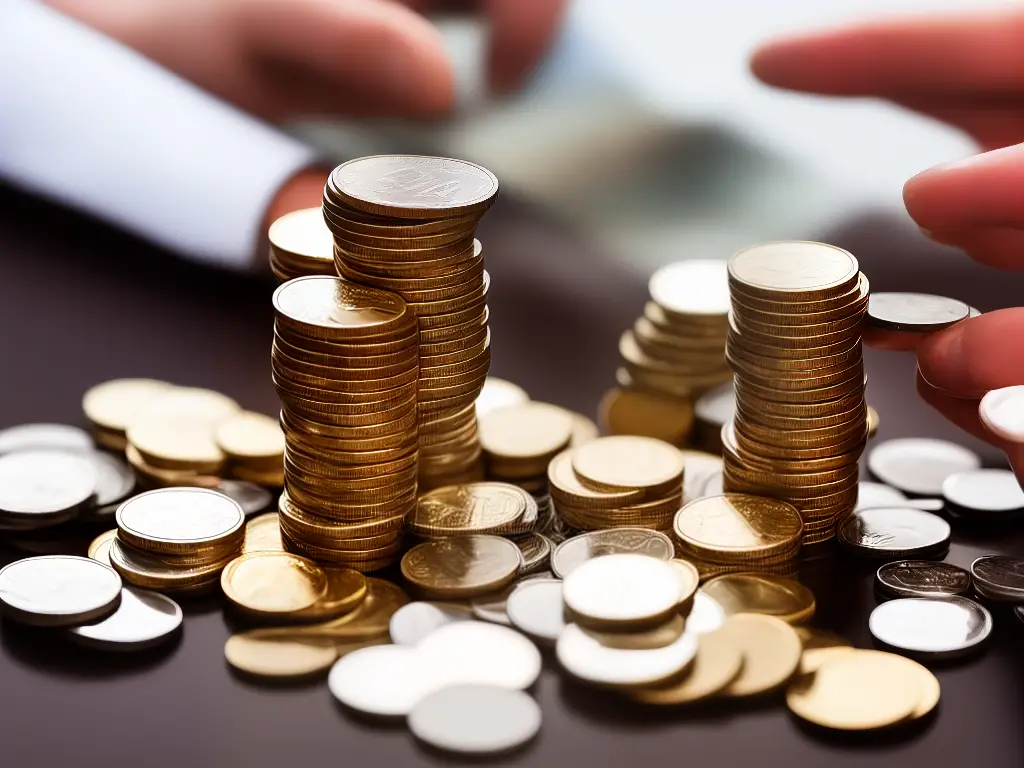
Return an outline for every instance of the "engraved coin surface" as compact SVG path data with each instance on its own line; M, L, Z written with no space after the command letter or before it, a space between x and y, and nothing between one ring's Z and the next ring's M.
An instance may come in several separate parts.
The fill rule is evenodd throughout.
M480 755L506 753L527 743L537 735L541 726L541 710L537 703L526 693L497 686L477 685L458 685L444 688L424 696L409 713L408 722L410 730L418 740L435 748L459 754Z
M815 599L813 593L806 587L793 579L765 574L747 573L733 573L716 577L703 584L702 591L717 602L729 616L741 613L770 615L792 624L808 621L815 611Z
M593 558L611 554L641 554L667 561L674 557L674 544L665 534L645 528L616 528L590 532L573 537L559 544L552 555L552 569L556 576L563 579L582 563Z
M592 628L641 628L663 622L672 614L685 596L678 572L670 563L649 556L633 554L613 554L583 562L566 577L563 586L563 600L576 621Z
M500 589L512 581L518 573L522 563L522 556L514 543L504 538L488 535L470 535L426 542L413 547L402 557L401 570L403 577L415 587L428 595L451 598L469 597Z
M926 658L952 658L968 654L977 649L991 634L993 624L991 615L987 609L969 598L955 596L943 598L901 598L882 603L873 610L869 619L869 630L878 642L908 654Z
M230 498L216 491L194 488L167 488L147 492L136 496L123 503L116 514L119 529L129 543L151 551L173 553L200 545L213 545L228 541L239 534L244 523L244 515L240 506Z
M819 291L854 285L859 271L859 265L853 255L840 248L822 243L810 242L777 242L749 247L740 251L728 261L729 276L743 285L758 289L777 293Z
M90 558L62 555L52 555L27 558L13 562L0 570L0 607L5 615L15 621L40 626L66 626L88 622L108 614L116 608L120 599L122 586L120 576L110 567Z
M987 598L1001 601L1024 602L1024 558L998 555L988 555L976 559L971 566L971 574L976 588Z
M71 638L83 644L106 650L127 651L151 647L172 639L182 624L183 614L180 606L171 599L157 593L123 586L118 608L111 615L99 622L75 627L69 630Z
M593 684L614 687L632 687L655 684L664 681L681 672L693 661L698 649L697 635L689 632L682 633L676 641L662 648L642 650L621 649L604 644L599 639L577 624L568 624L556 642L556 654L559 662L566 671L575 677Z
M726 494L721 496L704 498L685 504L675 517L674 530L681 541L699 551L735 553L739 551L766 556L791 547L804 530L799 511L789 503L763 497L740 494Z
M875 446L868 456L868 467L872 474L882 482L903 492L921 496L941 496L942 485L946 478L955 473L980 469L981 458L974 452L948 441L926 438L901 438L882 442Z
M665 310L684 315L727 315L731 306L728 282L728 269L725 261L708 259L692 259L667 265L657 270L649 280L649 291L652 299Z
M948 549L952 529L947 521L932 513L908 507L875 507L857 511L842 524L838 531L840 543L851 552L862 556L886 559L901 559L909 557L926 557L941 554Z
M930 333L940 330L969 317L970 307L963 302L950 298L928 294L912 293L894 293L884 292L871 294L869 299L867 317L869 323L878 328L905 332Z
M421 495L416 507L407 518L407 526L414 533L431 536L442 536L466 533L495 533L520 519L534 502L531 496L518 486L500 482L475 482L462 485L447 486L433 490Z
M390 636L393 643L403 645L414 645L442 625L458 621L470 621L474 619L473 612L463 604L419 601L408 603L400 608L392 615L389 627Z
M877 571L875 581L876 589L881 593L890 597L940 597L968 594L971 586L971 574L966 570L952 564L925 560L904 560L884 564Z

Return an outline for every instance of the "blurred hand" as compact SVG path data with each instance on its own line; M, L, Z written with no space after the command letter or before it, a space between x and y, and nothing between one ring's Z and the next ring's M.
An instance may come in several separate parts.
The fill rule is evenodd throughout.
M558 28L567 0L409 0L403 4L380 0L48 0L56 8L117 39L209 91L257 115L272 121L314 115L426 117L441 114L451 108L454 96L452 70L436 30L418 12L470 9L483 11L490 24L489 76L492 87L502 92L518 85L545 53Z

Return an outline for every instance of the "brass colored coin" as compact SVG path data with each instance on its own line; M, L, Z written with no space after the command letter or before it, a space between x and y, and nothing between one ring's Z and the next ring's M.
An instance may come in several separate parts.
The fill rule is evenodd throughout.
M683 616L677 613L672 613L666 621L648 629L624 631L614 630L603 631L595 629L587 629L588 634L607 648L626 650L654 650L666 647L678 641L685 630L685 622Z
M560 578L564 578L580 565L588 560L605 555L625 553L641 554L667 561L674 557L674 547L670 538L663 533L645 528L632 528L624 527L590 532L567 539L559 544L552 555L552 571Z
M329 567L324 569L327 579L327 590L313 605L294 614L291 618L296 621L307 622L324 621L336 618L357 609L364 600L368 592L367 579L362 573L354 569Z
M730 282L733 287L741 287L743 293L756 297L763 296L769 299L783 299L794 302L818 300L847 293L857 284L859 265L853 255L840 248L822 243L804 242L776 242L744 248L729 259L728 266Z
M612 435L636 435L650 437L674 444L685 442L693 427L693 403L689 399L669 397L630 389L615 388L606 392L599 407L602 423L606 432Z
M609 490L658 488L675 483L677 478L681 489L684 464L683 455L678 449L662 441L647 437L629 436L611 436L597 439L574 450L572 454L572 467L581 480L597 488Z
M654 685L670 679L679 674L693 661L697 651L697 634L684 631L675 642L661 648L638 650L617 648L605 644L600 638L576 624L567 624L556 641L556 655L562 667L572 676L596 685L618 688L633 689L640 686Z
M716 631L698 636L697 654L690 671L670 684L651 688L639 688L628 692L630 699L653 705L677 705L695 702L712 697L724 689L740 675L744 658L742 647L736 643L728 632Z
M112 543L117 538L117 529L113 529L105 532L96 537L90 544L87 553L89 557L106 565L110 565L109 551Z
M803 651L799 673L803 675L813 673L825 662L843 653L856 651L846 638L831 632L812 627L799 626L795 628L803 646Z
M241 553L246 554L256 551L284 551L278 513L274 512L269 512L250 519L246 524L244 539Z
M202 565L184 567L170 565L166 561L147 553L124 544L116 538L110 543L109 554L110 564L127 583L145 589L153 589L165 592L179 592L187 590L204 591L215 586L219 574L229 560L224 560Z
M552 551L554 547L553 541L543 534L535 532L530 532L523 536L517 537L513 540L519 548L523 559L523 565L520 571L520 575L532 574L542 571L548 568Z
M779 619L770 616L754 614L739 614L728 617L720 630L730 641L741 649L743 656L743 666L740 674L720 693L729 697L739 697L760 695L777 689L789 681L798 668L802 652L801 641L792 627Z
M329 267L333 273L333 237L324 220L324 215L320 207L315 207L293 211L275 220L269 228L268 235L272 253L276 253L279 257L285 257L298 267Z
M149 379L117 379L93 386L83 395L83 409L88 420L95 426L107 431L123 435L129 424L146 410L147 406L174 387L166 382Z
M871 406L867 406L867 437L870 438L874 436L878 429L880 424L880 417L878 411Z
M674 529L676 536L686 544L709 559L722 555L733 556L741 554L768 557L775 553L789 549L802 533L803 526L799 511L791 505L774 499L738 494L727 494L722 496L703 498L685 505L675 516Z
M258 677L280 679L299 679L326 673L338 658L338 653L333 643L327 640L304 639L287 639L261 637L258 630L231 635L224 647L225 658L232 667L244 673Z
M625 631L641 630L662 624L672 615L687 596L679 573L673 565L653 557L635 554L612 554L586 561L573 570L565 579L563 586L563 597L566 608L576 622L591 629L607 629ZM697 587L694 582L690 594Z
M407 519L407 527L414 533L433 537L471 533L499 533L523 517L531 506L535 509L537 505L526 492L511 484L496 482L482 482L456 486L442 487L421 495L415 509Z
M500 378L488 376L483 389L476 402L476 412L478 417L484 415L490 411L509 406L522 404L528 402L530 398L527 392L517 385Z
M178 416L149 413L136 419L128 429L127 438L145 462L159 468L171 470L191 470L198 473L219 474L226 457L214 439L213 425L204 419L189 419Z
M240 412L221 422L216 426L214 436L217 444L222 451L231 458L242 460L254 460L277 459L283 457L285 446L285 438L277 421L262 414L251 412Z
M196 488L168 488L146 492L130 498L118 508L116 515L120 538L131 545L150 552L171 554L187 553L198 548L213 548L230 545L234 540L241 544L244 514L238 503L218 492Z
M813 675L801 677L790 687L786 697L787 707L798 717L823 727L841 730L866 730L886 727L911 718L922 698L922 678L916 668L916 663L897 655L874 651L857 651L851 654L841 655L822 664Z
M449 598L466 598L503 588L516 577L522 564L522 557L514 542L496 536L482 535L471 535L462 537L436 540L417 545L408 551L402 559L401 568L403 577L416 588L429 596Z
M699 586L700 576L698 569L690 561L680 558L673 558L669 562L675 569L679 580L682 597L680 601L680 606L684 613L689 613L696 592Z
M573 421L571 416L561 408L533 401L493 410L479 418L479 431L481 447L490 455L510 459L523 459L535 457L552 456L567 447L572 437Z
M722 606L728 615L743 614L759 614L771 616L792 624L808 621L814 614L815 600L812 592L795 580L770 575L737 573L720 576L705 583L702 589Z
M404 335L407 324L412 320L403 300L395 294L354 284L338 277L324 276L307 276L291 280L278 287L274 294L273 300L278 322L298 334L317 339L352 339L385 336L395 337Z
M724 261L709 259L692 259L667 265L655 271L649 282L649 291L652 299L662 308L677 315L720 316L729 311L728 271Z
M238 557L226 566L221 575L221 586L228 599L238 608L258 616L276 616L291 614L310 608L327 593L328 579L322 568L310 561L286 552L255 552Z

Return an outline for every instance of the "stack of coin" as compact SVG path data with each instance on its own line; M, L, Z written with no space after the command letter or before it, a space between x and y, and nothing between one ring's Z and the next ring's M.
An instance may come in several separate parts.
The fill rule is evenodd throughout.
M126 582L138 587L173 593L203 593L216 586L223 568L240 553L244 537L244 513L237 503L223 494L201 488L166 488L151 491L135 496L121 504L116 513L117 533L110 542L107 554L110 563Z
M335 275L332 234L325 224L322 211L318 207L294 211L279 218L270 225L269 232L270 249L269 262L271 270L281 283L296 277L308 275Z
M150 379L132 378L107 381L92 387L83 395L83 410L91 425L93 437L98 445L117 451L124 451L127 446L126 432L128 424L173 387L166 382Z
M799 511L790 504L775 499L741 494L727 494L703 498L687 503L675 516L673 527L677 552L695 566L703 580L727 573L756 572L787 576L795 575L803 528Z
M478 223L497 195L498 181L487 169L459 160L418 156L374 156L351 161L334 169L325 188L323 210L325 219L334 236L337 273L353 282L395 292L407 302L409 312L418 322L420 347L418 398L419 463L420 487L429 488L483 479L474 402L482 388L491 362L486 300L489 284L480 243L473 238Z
M417 472L416 390L418 371L418 348L415 318L401 298L392 293L355 284L339 277L307 276L282 284L273 295L276 318L272 360L273 378L282 403L281 424L285 434L285 490L279 503L282 539L289 550L307 557L365 571L383 568L399 557L404 516L416 504Z
M726 356L735 373L736 412L733 421L723 428L726 490L771 497L787 501L799 509L804 521L803 544L818 544L834 538L836 526L857 504L858 462L867 437L867 410L864 398L865 380L861 346L861 327L868 300L868 284L852 254L836 247L819 243L785 242L754 246L738 252L728 263L732 304Z
M613 434L632 434L653 437L679 445L685 444L693 426L693 399L705 391L728 380L732 376L723 356L728 327L729 295L726 267L723 261L695 259L668 265L655 272L649 283L651 300L644 306L644 313L620 339L619 350L624 362L617 375L620 387L607 392L600 408L604 431Z
M279 487L283 486L283 461L285 446L284 436L280 424L264 414L243 411L225 419L217 424L214 431L215 442L227 458L227 473L230 477L269 486Z

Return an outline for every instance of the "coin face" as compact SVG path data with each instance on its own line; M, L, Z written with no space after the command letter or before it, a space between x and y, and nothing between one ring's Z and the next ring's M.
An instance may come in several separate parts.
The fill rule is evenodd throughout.
M988 555L976 559L970 567L975 587L988 599L1017 602L1024 602L1024 558L998 555Z
M299 679L319 675L329 670L339 656L333 643L262 636L260 629L233 635L226 642L224 652L226 661L236 670L245 674L268 679Z
M726 634L730 640L741 648L744 660L740 674L721 692L723 696L736 697L759 695L776 689L787 682L798 668L802 652L802 645L798 635L790 625L772 616L753 614L736 614L728 618L720 631Z
M949 523L937 515L917 509L902 507L876 507L861 510L851 515L838 531L840 543L852 552L863 556L887 559L898 559L908 557L927 557L944 552L948 549L951 533Z
M660 440L637 436L611 436L597 439L574 450L572 457L573 470L585 481L589 481L599 488L618 489L648 488L663 486L679 478L681 484L684 464L683 456L679 449Z
M541 571L548 567L553 546L551 540L542 534L533 532L515 539L515 543L519 548L524 561L521 570L521 574L529 574Z
M515 578L522 563L522 557L514 542L496 536L484 535L471 535L457 538L441 539L420 544L409 550L402 559L401 568L403 577L426 594L441 597L469 597L502 588Z
M321 207L317 207L297 210L284 215L274 221L269 228L269 240L272 246L288 253L333 263L333 252L334 246L333 235L326 225Z
M51 627L81 624L104 616L116 609L121 595L121 579L111 567L89 558L63 555L49 555L18 560L0 569L0 606L6 616L21 623Z
M411 732L418 740L435 748L460 754L477 755L504 754L526 744L536 736L541 726L541 709L527 693L497 686L475 685L458 685L444 688L427 695L409 712L408 723ZM473 727L467 729L467 723L475 723Z
M905 502L906 498L902 492L896 489L880 483L861 480L858 485L857 510L873 507L884 506L899 506Z
M675 516L674 531L682 541L699 551L716 552L741 552L765 555L790 548L803 532L803 522L796 508L785 502L763 497L739 494L726 494L721 496L704 498L686 504Z
M574 425L571 413L552 405L533 401L490 411L479 419L480 442L484 450L491 455L510 458L527 458L554 455L568 446L572 438Z
M416 648L400 645L382 645L357 650L340 659L331 669L328 679L328 687L332 695L344 706L363 713L380 717L405 717L419 701L436 686L434 672L423 666Z
M279 314L308 326L324 328L331 330L359 332L363 334L383 332L406 314L405 303L395 294L360 286L342 279L329 276L308 276L291 280L279 287L274 293L274 307Z
M676 444L684 441L689 434L693 425L693 405L687 400L663 396L639 390L618 388L608 391L602 399L600 407L601 419L607 432L613 435L638 435L650 437Z
M278 421L263 414L245 411L235 414L220 422L215 428L214 437L219 448L228 456L243 459L265 459L283 456L285 448L285 438Z
M97 623L83 625L69 629L70 637L82 644L106 650L122 651L135 650L155 646L173 638L182 624L183 616L181 608L171 599L154 592L123 587L118 608L110 616Z
M997 436L1016 443L1024 442L1024 384L989 391L979 402L979 416L985 426Z
M110 565L109 553L111 544L117 535L117 529L112 529L101 534L94 539L90 544L88 550L88 557L98 561L105 565Z
M98 474L95 465L84 456L53 449L45 450L38 449L21 451L0 456L0 516L28 525L46 525L73 517L83 505L91 500L96 488Z
M885 441L875 446L868 456L868 466L871 473L883 483L907 493L922 496L939 496L942 492L942 485L946 478L955 473L979 469L981 465L980 457L972 451L947 441L927 438L902 438Z
M808 621L813 615L815 608L815 598L811 591L795 580L783 577L752 573L733 573L716 577L703 584L702 591L721 605L727 615L744 614L761 614L775 617L792 624Z
M413 531L422 535L443 536L467 533L496 533L520 519L535 502L525 491L514 485L498 482L478 482L454 486L447 486L430 491L420 496L417 506L407 519L407 526Z
M632 554L614 554L585 561L567 576L563 585L563 600L577 622L596 629L642 629L665 621L684 598L683 585L675 568L669 563L649 556Z
M971 573L953 564L922 560L904 560L881 565L876 574L875 585L879 592L891 597L938 597L968 594L971 586Z
M947 477L943 483L942 492L946 503L962 515L976 514L983 515L1012 515L1024 512L1024 492L1012 471L1001 469L981 469L956 473Z
M542 658L535 645L522 634L508 627L476 621L445 624L427 635L417 646L417 651L424 666L439 671L445 685L465 684L470 683L496 685L512 689L527 689L536 682L542 667Z
M544 645L553 645L566 626L562 593L562 581L557 579L535 579L518 585L509 596L506 602L506 611L512 626Z
M119 529L130 543L150 551L174 553L200 545L212 545L229 541L240 532L244 521L244 514L238 504L224 495L214 491L195 488L166 488L140 494L122 504L116 515Z
M676 641L662 648L642 650L630 650L613 647L605 644L592 634L576 624L568 624L556 642L556 655L563 668L576 678L598 685L628 688L655 684L667 680L685 669L693 660L697 652L697 635L684 631Z
M485 381L483 388L475 401L476 414L479 418L491 411L508 406L521 404L529 401L530 397L524 389L513 383L500 378L488 376Z
M726 262L719 260L693 259L667 265L657 270L649 280L649 291L652 299L665 310L683 315L727 315L731 305L728 282L728 272Z
M697 654L689 672L668 685L648 688L641 688L628 692L631 699L647 704L662 705L676 705L693 702L708 698L723 690L739 675L743 662L742 649L725 633L713 632L699 636Z
M867 317L870 324L878 328L903 332L930 333L940 330L967 318L970 313L970 307L963 302L945 297L918 293L885 293L871 293L869 300Z
M135 488L136 479L130 466L122 458L107 453L96 451L82 454L92 462L96 470L95 504L98 508L114 504L124 500ZM90 516L94 515L91 510Z
M841 288L855 283L859 270L859 265L853 255L840 248L822 243L804 242L776 242L747 248L734 255L728 262L729 276L745 286L778 293L817 291Z
M413 155L383 155L357 159L338 166L331 174L331 183L344 202L360 211L399 218L428 218L453 217L485 210L492 203L498 192L498 181L494 175L480 166L461 160Z
M686 630L699 635L715 631L723 625L727 617L724 607L702 589L698 589L694 595L693 604L690 612L686 618Z
M172 389L173 385L166 382L150 379L130 378L112 380L91 387L83 397L83 409L90 422L104 429L123 433L131 422L159 397Z
M15 426L0 430L0 455L18 451L24 451L40 449L46 450L85 451L93 450L93 441L89 434L81 429L69 425L40 423Z
M987 609L966 597L955 596L943 598L900 598L883 603L874 609L869 619L869 630L879 642L908 654L929 658L952 658L967 654L978 648L991 634L992 618Z
M227 564L221 575L221 586L227 598L238 607L248 612L260 615L275 615L295 613L311 607L326 594L328 583L324 570L310 560L285 552L254 552L239 557Z
M667 561L674 557L674 546L670 538L659 532L644 528L615 528L586 533L566 540L557 547L552 556L552 569L558 577L564 578L583 562L605 555L616 554L640 554Z
M419 601L408 603L397 610L391 617L389 631L392 642L396 644L413 646L440 626L457 621L473 621L473 612L464 604Z

